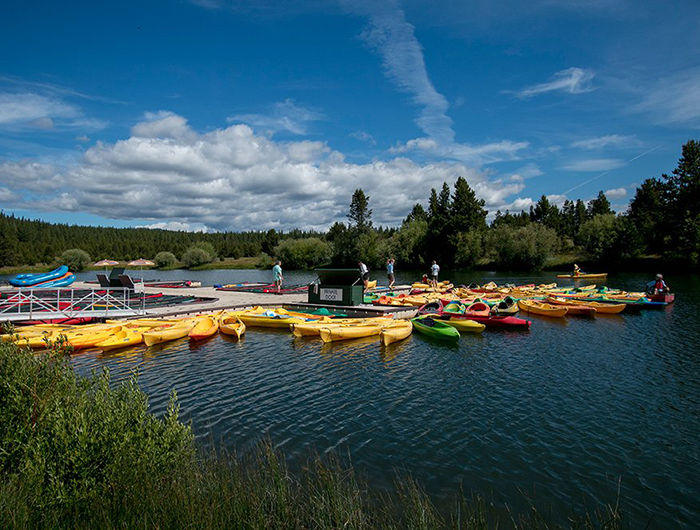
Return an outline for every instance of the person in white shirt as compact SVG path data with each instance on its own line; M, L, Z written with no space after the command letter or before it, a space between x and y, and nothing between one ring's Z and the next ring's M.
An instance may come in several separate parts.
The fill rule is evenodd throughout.
M431 285L435 288L437 287L438 281L438 275L440 270L439 266L435 260L434 259L430 268L431 274Z
M365 291L368 287L369 275L369 270L367 266L361 261L358 261L358 265L360 273L361 278L363 282Z

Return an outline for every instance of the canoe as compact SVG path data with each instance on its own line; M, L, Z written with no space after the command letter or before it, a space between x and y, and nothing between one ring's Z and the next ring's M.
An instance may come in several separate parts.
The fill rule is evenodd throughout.
M382 332L382 327L375 325L359 325L355 326L341 326L321 328L319 332L321 338L324 342L328 342L352 339L378 335Z
M608 274L606 273L583 273L579 274L561 274L555 276L558 278L582 279L605 279Z
M567 308L565 307L557 306L533 300L518 300L518 307L524 311L543 316L559 318L564 317L567 313Z
M143 333L143 339L145 344L149 346L182 338L187 336L196 323L195 319L183 321L181 324L167 324L159 328L155 328L149 331Z
M594 316L597 312L596 308L588 304L575 302L569 299L554 297L556 296L547 296L547 303L549 304L567 308L567 315Z
M246 328L244 323L235 315L224 314L219 317L219 329L224 335L234 336L239 339L245 332Z
M440 320L438 320L428 316L422 316L411 320L413 326L416 331L431 337L443 340L455 340L459 339L460 335L459 331L455 328Z
M380 334L380 340L382 344L387 345L405 339L412 333L413 327L410 321L404 320L398 320L383 329Z
M96 347L106 351L137 345L143 342L143 331L145 331L149 328L144 328L141 330L134 328L122 328L122 330L112 335L105 340L94 345Z
M188 335L191 340L203 340L211 337L217 333L219 328L218 319L217 317L208 316L199 319L192 329L189 331Z
M446 316L442 317L435 317L442 322L444 322L449 325L461 332L467 332L480 333L487 327L483 324L467 318L457 318Z

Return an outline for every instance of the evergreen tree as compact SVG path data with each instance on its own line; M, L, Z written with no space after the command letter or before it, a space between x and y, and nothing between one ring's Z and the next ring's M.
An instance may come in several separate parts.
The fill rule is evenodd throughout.
M403 222L404 223L408 223L414 221L427 221L428 215L424 208L420 203L416 203L413 207L412 211L409 214Z
M556 205L549 202L548 198L543 194L540 199L531 210L530 218L532 222L539 223L556 231L559 231L561 226L559 210Z
M449 206L449 219L448 223L450 236L453 236L460 232L474 230L483 230L486 226L486 217L487 213L484 209L485 201L477 198L475 193L464 178L460 176L455 183L451 204Z
M358 188L354 192L352 196L349 213L347 215L350 222L350 226L359 234L365 233L371 230L372 226L371 216L372 210L368 208L369 202L369 196L366 196L363 190Z
M588 206L587 215L588 218L591 219L597 215L605 215L615 213L611 210L610 203L605 195L602 190L598 194L597 198L590 201Z
M666 190L666 185L658 179L646 179L636 191L629 208L629 217L635 226L637 231L647 250L653 253L662 252L668 219L668 208Z

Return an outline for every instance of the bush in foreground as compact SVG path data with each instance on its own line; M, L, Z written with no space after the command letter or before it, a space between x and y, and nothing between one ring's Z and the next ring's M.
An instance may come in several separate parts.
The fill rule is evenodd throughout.
M407 476L397 480L397 494L379 494L358 480L350 466L344 466L336 458L313 458L301 473L291 474L283 458L267 442L246 458L215 452L196 455L191 429L179 422L174 395L164 418L157 418L147 412L147 400L133 378L118 386L111 385L107 371L87 379L76 375L69 363L58 355L36 356L7 342L0 344L0 496L0 528L290 528L359 528L498 528L501 515L479 498L457 497L451 517L439 513L419 486ZM561 517L568 528L619 528L621 519L615 507L597 517ZM557 527L534 510L524 518L508 513L504 520L518 528Z

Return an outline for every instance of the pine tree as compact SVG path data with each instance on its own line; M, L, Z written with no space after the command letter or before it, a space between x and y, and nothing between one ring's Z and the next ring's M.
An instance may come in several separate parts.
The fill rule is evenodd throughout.
M358 188L354 192L352 196L349 213L347 215L350 222L350 226L359 234L366 233L372 228L372 224L371 217L372 211L368 206L370 197L365 195L364 191Z
M588 207L587 215L589 219L593 218L597 215L604 215L614 213L611 209L610 203L602 190L598 194L597 198L590 201Z

